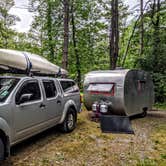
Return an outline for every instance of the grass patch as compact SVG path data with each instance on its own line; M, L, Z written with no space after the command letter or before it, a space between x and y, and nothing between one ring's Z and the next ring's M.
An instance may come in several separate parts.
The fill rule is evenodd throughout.
M146 158L148 159L140 160L137 164L137 166L158 166L158 165L155 160L151 159Z
M166 124L158 124L152 134L152 140L154 143L154 148L155 152L154 152L156 157L155 161L152 163L158 163L155 165L162 165L160 166L164 165L162 166L166 165Z
M64 134L57 131L52 130L48 131L47 135L35 140L35 143L31 143L17 152L16 152L14 156L11 156L11 163L13 163L13 166L57 166L66 166L70 165L75 166L86 166L90 165L101 166L105 166L116 165L121 166L125 165L140 166L166 166L166 127L165 118L158 116L147 116L146 118L133 120L132 124L135 131L135 135L119 134L113 134L109 133L105 134L101 132L100 124L89 120L88 112L84 110L78 116L78 120L77 127L72 133ZM156 112L153 114L157 114L157 110ZM2 166L8 166L8 164Z
M157 108L157 110L161 110L166 111L166 103L155 103L154 107L155 111Z

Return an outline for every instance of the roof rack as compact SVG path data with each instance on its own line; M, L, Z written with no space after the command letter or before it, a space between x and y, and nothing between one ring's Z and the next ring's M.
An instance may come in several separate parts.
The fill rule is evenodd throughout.
M63 74L62 75L61 69L60 67L58 73L52 74L40 73L40 71L23 70L22 70L15 68L13 68L9 66L5 65L0 65L0 74L19 74L32 77L33 76L45 76L58 78L58 77L62 78L66 78L68 76Z

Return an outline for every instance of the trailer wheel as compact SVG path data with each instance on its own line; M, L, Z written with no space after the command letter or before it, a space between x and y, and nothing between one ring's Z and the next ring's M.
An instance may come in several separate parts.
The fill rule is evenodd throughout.
M146 118L147 112L147 108L143 108L143 111L140 115L140 117L144 118L145 116Z
M69 109L66 115L64 122L60 125L60 130L61 128L62 132L68 133L73 131L74 130L76 126L76 122L77 116L75 110L73 108L69 108Z
M0 161L3 161L4 159L5 147L3 142L1 138L0 139Z

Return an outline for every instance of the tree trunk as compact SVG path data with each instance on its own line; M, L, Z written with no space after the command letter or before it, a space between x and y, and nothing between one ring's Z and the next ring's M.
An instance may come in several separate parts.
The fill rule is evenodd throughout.
M135 20L134 26L132 30L132 32L129 38L126 49L124 55L122 59L122 63L121 66L123 67L125 63L126 58L128 53L131 42L132 39L135 32L135 30L137 26L137 24L141 17L141 15L139 15L139 16L136 21ZM150 1L147 1L144 7L143 12L146 8L146 7Z
M116 68L117 64L118 57L119 53L119 20L118 5L118 0L115 0L115 53L114 60L115 58L114 70Z
M76 29L75 24L74 11L73 2L72 0L71 11L71 17L72 21L71 19L72 25L72 38L73 42L74 52L76 59L76 63L77 77L78 86L81 87L81 72L80 67L81 69L80 58L78 52L77 46L76 35Z
M110 48L109 46L110 50L110 69L112 69L113 68L114 58L113 59L114 53L114 28L113 24L114 20L114 0L112 0L111 5L111 16L112 14L111 20L110 35Z
M8 49L6 48L8 48L8 34L6 33L2 33L3 34L4 48ZM5 31L7 32L8 31L7 22L7 14L5 14L4 17L4 27L6 30Z
M118 0L112 0L111 4L112 8L111 12L112 16L111 21L110 39L110 69L114 69L116 68L117 58L118 60L119 44L119 33L118 18Z
M55 61L54 60L54 48L52 34L52 15L51 17L52 8L51 1L49 0L48 2L47 17L47 25L48 31L47 29L48 35L48 42L49 52L50 52L48 57L51 62Z
M69 41L69 0L63 0L64 10L64 39L63 48L63 52L62 65L64 69L67 69L68 65L68 47L69 43L68 45Z
M160 5L160 0L157 0L157 3L156 0L154 0L153 9L154 10L153 13L151 20L152 18L153 29L154 27L153 36L153 49L152 54L154 57L153 63L153 67L155 72L157 72L161 69L158 69L156 64L157 64L159 60L158 57L160 50L160 39L159 35L160 31L159 33L160 21L160 7L161 3ZM155 14L156 16L156 17L154 16Z
M140 15L137 20L135 22L134 26L132 30L132 32L129 38L126 49L124 55L122 59L122 63L121 66L123 67L125 63L126 58L128 53L131 42L132 39L135 32L135 30L137 26L137 24L140 18Z
M140 32L140 57L143 53L144 45L144 29L143 16L143 0L140 0L140 15L141 19Z

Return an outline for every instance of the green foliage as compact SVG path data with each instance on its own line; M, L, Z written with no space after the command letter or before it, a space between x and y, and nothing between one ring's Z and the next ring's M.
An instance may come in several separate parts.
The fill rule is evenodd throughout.
M76 79L77 77L77 70L75 49L77 49L81 65L79 66L81 70L81 76L82 80L86 73L93 70L102 70L109 69L109 37L111 18L111 0L70 0L70 11L69 34L69 53L68 62L69 66L68 70L71 78ZM29 0L29 11L34 13L34 20L28 33L18 33L11 29L11 26L14 25L20 19L13 15L9 14L9 11L14 4L14 0L4 0L0 2L0 48L8 48L27 51L38 54L45 57L52 62L60 66L62 65L63 39L64 35L63 24L63 1L55 0ZM143 55L140 56L140 21L138 21L133 37L132 37L124 67L127 68L136 68L145 70L150 72L153 78L155 86L155 94L157 102L166 102L166 35L165 31L166 19L165 6L164 1L161 1L160 9L158 12L156 6L154 10L152 1L145 12L144 10L144 44ZM135 19L129 23L126 22L129 15L128 6L124 5L123 1L119 0L119 29L120 33L119 48L118 66L121 66L122 60L126 50L127 44L135 23ZM76 48L74 48L72 37L71 6L72 2L74 8L73 13L75 21L75 26Z
M165 4L161 2L159 11L152 11L155 10L151 7L150 6L144 15L144 25L145 29L144 34L144 51L142 56L139 55L140 47L140 37L139 28L140 22L138 22L138 25L135 31L135 33L132 39L125 65L125 67L130 68L137 68L145 70L150 72L154 82L155 88L155 101L158 102L166 102L166 49L166 38L165 27L164 27L166 23L166 13L164 12L166 8ZM128 37L131 30L133 26L133 24L132 24L128 26L124 36ZM155 4L151 4L152 7Z
M14 6L14 1L12 0L3 0L3 1L1 0L0 3L0 48L12 48L14 44L13 39L13 38L15 34L15 33L11 28L12 25L15 25L16 21L17 21L21 20L16 16L11 14L9 14L9 10Z
M75 19L76 33L75 31L78 52L81 63L80 67L82 76L83 79L84 74L92 70L100 70L109 69L109 51L108 47L109 43L109 31L111 16L111 5L110 1L104 0L97 0L93 1L87 0L73 0L69 2L73 4L74 8L74 12L73 14ZM44 56L49 58L50 52L50 45L54 46L54 57L50 60L61 66L62 57L63 31L63 5L61 1L56 0L52 1L48 0L30 0L30 11L35 11L39 14L35 14L35 18L30 31L33 36L34 34L34 42L38 43L40 50L41 50L40 55ZM69 67L68 69L71 77L76 79L76 57L74 52L74 48L72 38L72 30L71 21L70 19L69 47L69 54L68 61ZM120 1L120 7L121 12L120 17L120 30L123 31L123 27L126 25L125 23L127 15L127 7ZM52 19L48 21L48 4L51 3L51 11ZM51 32L52 39L48 39ZM50 31L50 26L52 27Z
M35 41L38 46L39 44L40 51L40 55L47 57L50 61L54 62L55 58L57 58L59 51L59 49L61 53L62 43L62 39L63 35L62 26L63 21L62 18L62 2L58 0L30 0L29 10L32 12L36 12L33 23L32 24L30 32L32 36L31 36L33 40L34 37L34 43Z
M162 102L162 103L166 102L166 72L165 74L159 73L152 73L153 78L155 87L155 96L156 96L155 98L156 102Z
M164 103L158 103L160 102L156 103L155 102L154 109L166 111L166 102Z

